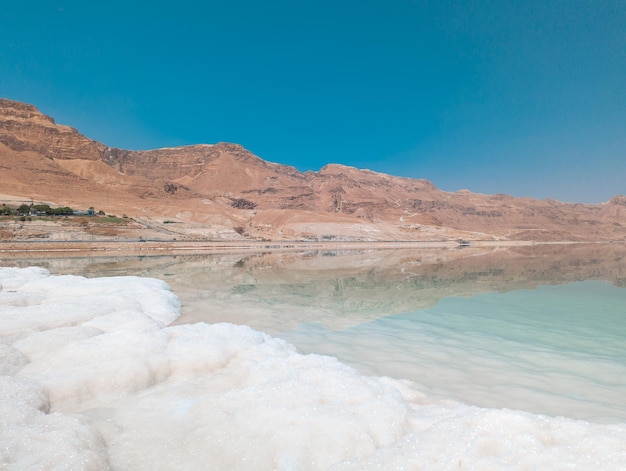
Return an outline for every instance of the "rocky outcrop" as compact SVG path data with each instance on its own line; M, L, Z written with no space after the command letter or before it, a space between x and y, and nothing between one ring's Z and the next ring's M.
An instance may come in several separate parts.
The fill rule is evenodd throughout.
M105 146L87 138L71 127L56 124L54 119L39 112L34 106L6 99L0 99L0 142L10 149L16 152L30 151L49 159L73 159L100 160Z
M0 98L0 182L3 193L78 207L96 206L109 211L155 218L166 217L182 222L225 226L251 237L279 238L324 237L411 239L415 240L452 237L538 240L626 240L626 196L617 196L603 205L570 204L552 200L538 200L501 195L481 195L464 190L453 193L440 191L429 181L397 177L331 163L317 172L300 172L295 168L265 161L237 144L224 143L135 151L112 148L87 138L71 127L56 124L53 118L43 115L34 106Z

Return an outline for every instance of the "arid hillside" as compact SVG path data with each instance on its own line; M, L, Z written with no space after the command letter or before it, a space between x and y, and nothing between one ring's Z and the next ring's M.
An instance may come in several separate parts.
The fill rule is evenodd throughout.
M501 195L485 195L462 191L452 193L439 190L430 182L392 176L331 163L317 172L300 172L295 168L265 161L236 144L221 143L141 151L130 151L113 148L89 139L70 127L58 124L31 105L0 98L0 202L34 201L75 208L93 207L108 214L125 215L141 226L167 237L182 239L219 239L394 240L445 240L457 238L491 240L583 241L626 240L626 197L618 196L601 205L570 204L552 200L538 200Z

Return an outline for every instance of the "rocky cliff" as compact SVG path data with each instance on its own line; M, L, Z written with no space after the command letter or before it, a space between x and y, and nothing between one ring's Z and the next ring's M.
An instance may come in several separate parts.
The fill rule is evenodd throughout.
M218 232L234 237L297 238L416 240L453 238L547 240L626 240L626 196L617 196L605 204L589 205L497 195L484 195L463 191L453 193L440 191L431 182L392 176L331 163L317 172L299 172L295 168L265 161L236 144L223 143L141 151L115 149L87 138L71 127L56 124L53 118L43 115L34 106L0 98L0 191L4 198L31 199L78 207L94 207L152 221L157 224L167 217L171 233L189 237L215 237Z

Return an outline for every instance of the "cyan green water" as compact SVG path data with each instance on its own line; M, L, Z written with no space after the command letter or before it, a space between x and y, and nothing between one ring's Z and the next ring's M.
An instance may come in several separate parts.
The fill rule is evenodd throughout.
M334 331L309 323L280 335L305 351L333 355L369 373L409 379L429 394L487 407L513 408L552 415L560 415L600 422L626 422L626 291L607 282L584 281L556 286L543 286L530 290L518 290L506 293L483 293L469 298L447 297L431 308L383 318L339 331Z
M406 379L430 395L482 406L512 408L602 422L626 422L626 244L596 244L587 246L541 246L512 249L424 250L285 252L183 256L96 258L20 258L0 259L0 266L42 266L54 273L70 273L88 276L140 275L165 279L184 304L178 323L225 322L244 324L288 340L303 352L333 355L366 373Z

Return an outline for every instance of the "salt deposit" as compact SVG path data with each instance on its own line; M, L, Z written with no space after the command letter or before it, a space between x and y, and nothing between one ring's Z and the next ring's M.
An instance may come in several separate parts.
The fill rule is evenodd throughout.
M287 343L244 326L225 324L168 325L178 316L179 300L160 280L125 277L88 279L74 276L52 276L46 270L0 268L0 356L1 360L0 397L0 466L6 469L245 469L532 469L623 469L626 458L626 424L604 425L502 409L481 408L429 398L417 392L410 382L364 376L331 357L300 354Z

